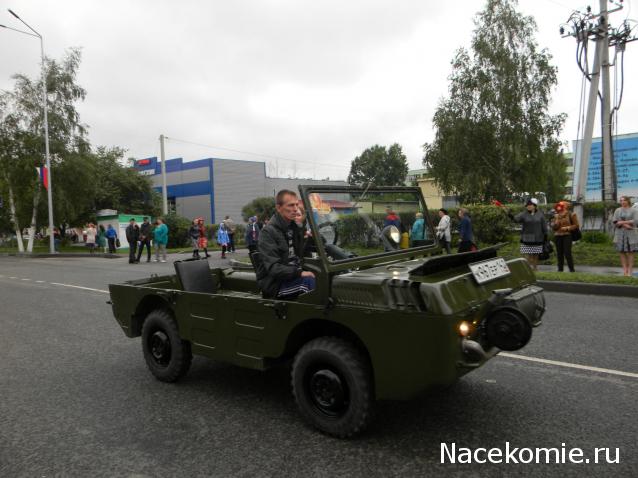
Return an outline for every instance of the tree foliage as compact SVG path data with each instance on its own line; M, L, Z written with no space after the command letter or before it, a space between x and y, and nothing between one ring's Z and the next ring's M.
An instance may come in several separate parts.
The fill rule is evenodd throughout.
M557 83L557 69L550 64L551 56L547 50L539 50L534 37L536 26L534 18L521 15L516 9L517 0L487 0L485 9L477 14L470 53L462 47L457 51L452 62L448 97L441 100L433 118L436 134L433 142L424 145L424 163L441 189L446 192L459 194L463 202L480 202L495 198L504 198L508 193L520 191L545 191L551 199L561 198L566 180L565 165L558 137L566 115L548 115L551 92Z
M267 220L275 214L275 199L272 197L260 197L253 200L242 208L242 216L245 221L247 221L249 217L256 216L262 221Z
M367 184L371 183L374 186L394 186L403 185L408 172L408 163L400 145L396 143L387 148L384 146L375 145L367 149L353 160L348 178L348 183L353 184Z

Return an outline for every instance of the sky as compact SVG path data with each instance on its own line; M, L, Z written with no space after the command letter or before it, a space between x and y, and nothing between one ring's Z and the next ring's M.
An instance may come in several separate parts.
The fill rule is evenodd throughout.
M482 0L460 0L441 2L410 0L241 0L186 0L179 2L163 0L108 1L86 0L0 0L0 24L20 29L25 27L6 11L9 7L44 37L45 55L60 60L68 47L81 47L83 57L77 82L87 90L86 100L77 106L83 123L89 125L90 144L125 147L127 157L160 156L159 135L166 135L166 156L192 160L210 157L265 161L270 176L345 179L353 159L371 145L401 144L411 169L422 168L423 144L434 139L432 117L441 99L447 95L452 56L459 47L469 48L476 15L486 3ZM577 137L582 77L575 61L576 40L559 36L559 27L574 10L582 10L589 4L570 0L519 0L519 11L535 18L538 28L536 39L539 47L548 49L558 70L558 83L549 112L569 115L560 139L570 143ZM12 74L40 75L40 47L38 39L0 28L0 90L12 89ZM629 42L624 64L625 86L618 122L618 134L638 132L638 45ZM638 18L638 6L632 11L633 0L625 0L624 9L611 15L612 25L617 26L626 18ZM589 2L595 12L599 2Z

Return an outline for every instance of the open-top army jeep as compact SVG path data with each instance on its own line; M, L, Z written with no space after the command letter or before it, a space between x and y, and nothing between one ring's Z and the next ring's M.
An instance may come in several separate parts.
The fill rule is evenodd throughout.
M161 381L174 382L187 372L194 354L258 370L292 363L292 391L302 416L318 429L335 436L348 437L362 431L371 420L375 400L412 398L431 387L450 385L466 373L478 367L501 350L518 350L530 340L532 327L540 324L545 305L542 289L535 285L535 276L524 260L497 258L497 246L462 254L442 255L419 188L369 188L301 186L300 190L307 214L307 227L311 234L306 245L302 268L316 273L316 289L291 300L265 299L260 292L252 267L209 268L207 260L175 262L176 274L109 285L114 316L128 337L142 336L143 355L152 374ZM408 244L405 231L411 231L419 211L424 217L423 227L416 227Z

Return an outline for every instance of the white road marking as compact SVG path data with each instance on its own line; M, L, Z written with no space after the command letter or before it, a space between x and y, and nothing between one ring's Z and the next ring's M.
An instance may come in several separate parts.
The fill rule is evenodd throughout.
M634 373L589 366L565 362L532 357L504 352L501 352L497 355L501 356L526 361L535 362L544 364L590 371L633 378L638 378L638 373Z
M26 278L22 278L21 281L29 281L32 279Z
M45 281L39 280L34 281L37 283L45 283Z
M17 279L17 277L11 276L10 275L9 279Z
M52 285L56 285L61 286L86 290L103 293L109 294L109 292L110 291L91 288L80 286L67 284L51 282Z

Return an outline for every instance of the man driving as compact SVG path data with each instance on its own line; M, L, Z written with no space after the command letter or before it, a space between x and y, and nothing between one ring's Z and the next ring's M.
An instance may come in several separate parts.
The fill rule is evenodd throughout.
M257 273L257 281L265 297L286 299L295 297L303 293L309 292L315 288L315 277L313 272L301 270L302 243L305 229L297 225L295 221L299 219L298 197L294 191L283 189L276 196L276 212L261 232L257 248L261 258L261 265Z

